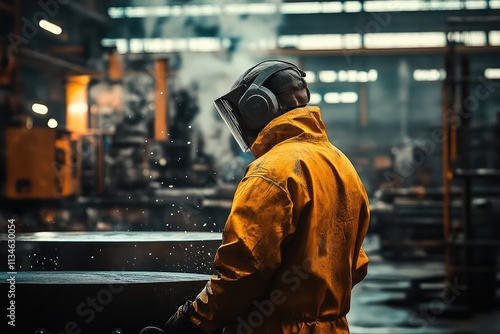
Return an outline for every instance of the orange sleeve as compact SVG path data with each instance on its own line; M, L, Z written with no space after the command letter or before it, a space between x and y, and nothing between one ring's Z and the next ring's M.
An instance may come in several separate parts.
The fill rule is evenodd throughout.
M353 287L360 282L367 276L369 259L368 258L363 248L360 248L359 256L358 257L356 267L353 273L352 277Z
M191 312L191 320L204 331L211 331L225 326L245 312L254 300L261 298L267 293L274 272L281 264L281 245L283 240L294 231L292 224L292 212L293 206L287 191L274 181L263 177L247 176L239 183L233 202L232 209L225 226L223 236L223 241L216 254L214 263L218 274L211 277L194 302Z

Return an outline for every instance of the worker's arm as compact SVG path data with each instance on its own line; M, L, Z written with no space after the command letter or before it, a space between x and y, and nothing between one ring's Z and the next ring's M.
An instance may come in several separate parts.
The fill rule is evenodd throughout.
M211 277L206 286L198 296L192 305L190 313L192 322L205 331L211 331L223 327L246 311L253 301L265 296L272 276L281 263L281 245L283 240L295 230L292 224L292 204L288 192L274 181L262 177L248 176L241 181L236 191L231 212L226 223L223 235L223 241L215 257L215 264L218 274Z
M368 268L368 263L369 261L367 256L363 249L361 247L357 261L356 267L352 275L352 285L353 287L360 282L367 276Z

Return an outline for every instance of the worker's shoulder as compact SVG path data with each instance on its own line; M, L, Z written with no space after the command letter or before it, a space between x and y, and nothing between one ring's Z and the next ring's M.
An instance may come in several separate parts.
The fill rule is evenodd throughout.
M275 179L287 178L289 176L296 170L298 165L304 167L313 161L317 160L318 156L325 153L319 153L320 149L317 147L302 143L283 143L274 147L269 151L251 163L247 171L247 176L266 176ZM333 150L328 154L334 154Z

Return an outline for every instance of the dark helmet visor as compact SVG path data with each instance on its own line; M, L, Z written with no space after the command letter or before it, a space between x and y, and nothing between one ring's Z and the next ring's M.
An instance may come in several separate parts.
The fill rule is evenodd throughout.
M242 151L246 152L250 151L250 148L256 137L255 132L245 127L238 107L238 103L241 97L247 89L246 85L241 85L230 92L214 101L214 105L221 117L227 125Z

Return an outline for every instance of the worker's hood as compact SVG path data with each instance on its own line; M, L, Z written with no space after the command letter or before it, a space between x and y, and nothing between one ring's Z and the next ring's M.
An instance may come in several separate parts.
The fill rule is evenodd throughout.
M277 144L287 140L327 141L326 129L321 117L320 108L315 106L307 106L294 109L272 120L258 135L251 147L251 151L257 159Z

